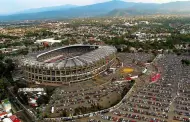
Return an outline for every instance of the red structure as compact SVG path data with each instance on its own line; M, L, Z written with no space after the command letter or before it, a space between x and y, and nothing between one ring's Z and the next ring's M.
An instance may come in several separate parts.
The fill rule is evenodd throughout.
M21 122L17 117L16 115L13 115L9 117L13 122Z
M43 46L45 47L49 47L49 43L47 42L43 42Z
M151 77L151 82L157 82L160 78L162 76L158 73L154 75Z
M125 80L130 81L133 79L129 77L126 77Z

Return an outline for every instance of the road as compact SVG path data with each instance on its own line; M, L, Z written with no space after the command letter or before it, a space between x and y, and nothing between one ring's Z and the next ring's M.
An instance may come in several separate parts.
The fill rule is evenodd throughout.
M36 122L36 118L34 114L33 114L20 102L16 96L12 93L11 88L7 88L7 89L9 93L13 98L13 101L11 101L13 104L15 109L13 110L16 110L16 114L18 112L20 113L18 115L22 117L20 118L26 120L23 122Z

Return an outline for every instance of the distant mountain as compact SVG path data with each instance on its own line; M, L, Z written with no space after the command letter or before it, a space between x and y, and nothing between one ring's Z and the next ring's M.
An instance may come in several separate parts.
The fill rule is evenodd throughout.
M190 1L175 1L177 2L173 2L162 4L160 7L160 9L165 10L173 11L171 10L176 11L190 11Z
M142 15L152 15L157 13L159 12L155 9L150 10L152 9L138 9L132 8L130 9L116 9L110 12L106 15L104 16L115 16L113 17L127 16Z
M145 15L162 14L190 14L190 1L176 1L178 2L173 2L160 4L144 3L138 3L133 6L129 8L121 9L116 9L109 12L108 12L107 16L122 16L139 15Z
M75 5L66 4L68 5L56 6L47 7L39 8L35 8L26 10L19 12L15 13L18 14L23 14L26 13L24 14L29 13L36 13L48 11L49 11L64 10L72 8L79 7Z
M5 16L0 16L0 20L25 20L28 19L26 20L34 19L32 20L39 19L50 19L65 18L82 17L90 17L102 15L106 14L110 11L114 10L115 9L119 9L131 7L136 3L129 2L125 2L116 0L113 1L107 2L90 5L77 7L66 9L54 10L50 11L38 12L31 12L30 10L30 13L22 13Z
M63 6L49 7L36 9L32 9L16 14L5 16L0 16L0 20L8 21L11 20L26 20L47 19L52 19L69 18L86 17L107 16L115 16L136 15L144 15L155 14L160 13L158 14L163 14L178 13L176 14L190 13L190 1L187 1L173 2L161 4L149 3L142 3L126 2L118 0L113 0L113 1L83 6L71 6L73 5Z
M158 9L160 6L160 4L152 3L137 3L133 6L129 8L132 9L148 9L146 10L153 9Z

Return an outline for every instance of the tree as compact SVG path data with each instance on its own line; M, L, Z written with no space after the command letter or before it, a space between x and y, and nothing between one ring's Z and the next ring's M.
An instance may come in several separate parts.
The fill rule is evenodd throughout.
M129 82L129 86L130 88L134 85L135 81L136 80L132 80Z
M6 92L7 94L6 89L8 84L6 82L4 78L1 78L0 81L0 98L1 100L6 98Z
M28 98L26 94L23 93L25 92L20 92L19 94L19 98L22 103L28 105Z
M35 43L31 40L25 40L24 39L23 44L27 47L34 44Z
M20 53L21 54L23 55L27 55L29 52L26 48L25 50L21 50Z
M190 65L190 61L185 59L182 59L181 62L184 66L184 64L188 66Z
M5 70L6 67L4 62L1 60L0 61L0 77L3 77Z
M49 100L48 96L43 95L41 96L37 99L37 103L39 107L41 104L47 104Z
M54 43L50 46L55 47L61 46L61 43Z
M12 72L15 68L15 64L13 63L12 59L6 59L5 61L5 65L6 67L4 72L4 76L9 82L13 82Z
M62 117L66 117L67 115L67 114L66 110L63 110L61 114Z
M6 59L5 62L7 66L7 70L9 71L13 71L15 68L15 64L14 64L12 59Z
M12 74L11 74L14 69L15 69L15 65L12 60L13 59L5 59L4 62L2 58L0 61L0 78L3 78L1 77L5 78L10 82L12 82L13 81Z
M0 60L1 62L4 58L4 54L0 53Z

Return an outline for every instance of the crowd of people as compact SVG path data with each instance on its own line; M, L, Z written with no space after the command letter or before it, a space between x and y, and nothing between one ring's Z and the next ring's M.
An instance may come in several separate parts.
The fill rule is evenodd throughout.
M38 58L39 61L44 61L48 63L52 62L54 59L60 60L63 59L72 57L80 55L91 51L95 49L90 47L91 46L87 47L89 46L79 47L81 46L77 47L77 46L75 47L69 47L61 49L56 49L58 50L50 52L47 54L45 54L39 57ZM53 60L48 60L48 59L52 59ZM60 56L59 58L57 57Z
M118 55L121 61L127 65L128 65L131 63L129 62L134 63L133 61L137 61L141 62L146 63L149 61L154 59L154 55L152 54L145 53L141 52L137 53L119 53Z

